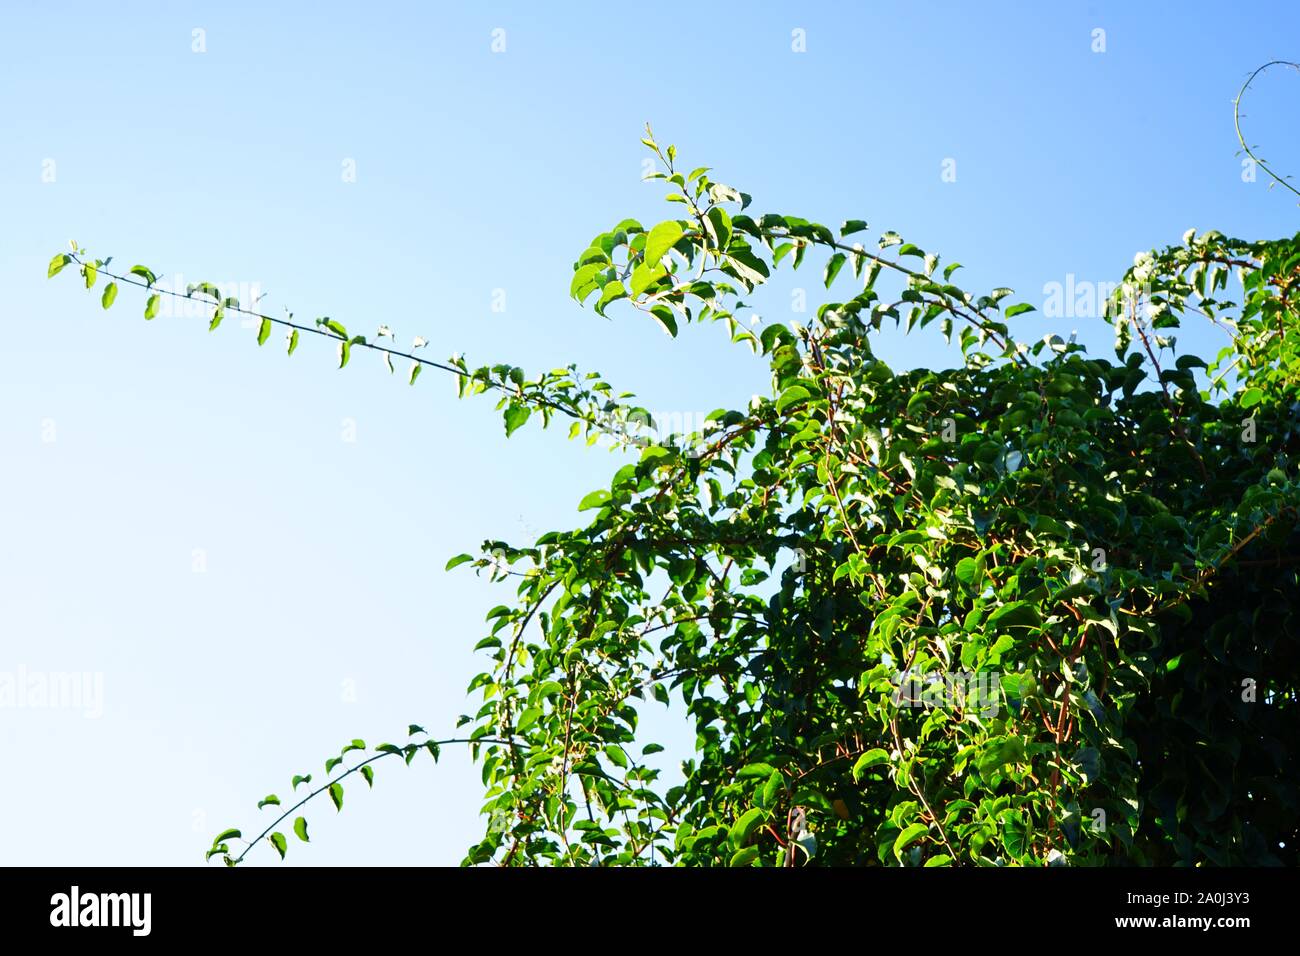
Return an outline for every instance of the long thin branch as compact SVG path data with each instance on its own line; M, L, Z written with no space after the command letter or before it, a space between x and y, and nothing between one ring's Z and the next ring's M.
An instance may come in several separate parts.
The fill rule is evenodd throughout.
M1300 65L1294 62L1282 60L1273 60L1261 66L1253 72L1243 85L1234 101L1234 125L1237 136L1242 149L1251 160L1268 174L1274 182L1282 186L1300 197L1300 190L1275 173L1265 162L1256 156L1246 141L1240 123L1240 108L1243 97L1250 85L1259 74L1274 66L1287 66L1300 71Z
M256 837L248 845L238 857L232 858L235 864L242 862L246 855L288 817L312 799L366 766L382 758L401 753L401 751L386 750L359 763L305 796L292 806L287 809ZM423 742L418 746L423 747L430 743L436 746L461 743L468 744L495 743L510 746L518 746L517 742L496 738L480 737L478 738L451 738L440 740Z
M768 230L769 238L798 240L824 246L863 258L900 273L910 278L933 282L933 278L919 271L910 269L897 262L866 250L834 241L828 242L821 239L795 236L787 232L783 233ZM990 320L977 310L978 319L962 309L954 305L948 296L944 295L933 303L969 323L993 340L1003 351L1027 367L1030 363L1014 339L1004 340L999 334L988 327Z
M270 322L285 328L317 335L339 342L353 342L351 338L341 336L329 329L297 323L289 319L279 318L237 306L225 306L219 301L210 303L222 311ZM467 380L475 380L474 373L447 364L368 341L359 341L356 345L392 357L407 359L418 364L453 374ZM603 423L560 404L538 396L529 396L498 383L485 381L487 386L524 402L543 406L605 430ZM96 270L97 274L116 281L141 288L154 294L166 295L173 298L194 301L194 295L160 287L138 278L109 271L100 266ZM68 257L79 265L86 265L75 253Z

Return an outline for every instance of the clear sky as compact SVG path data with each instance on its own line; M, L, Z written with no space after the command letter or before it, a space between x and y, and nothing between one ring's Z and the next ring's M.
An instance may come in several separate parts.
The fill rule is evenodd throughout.
M492 537L521 542L580 522L576 502L607 482L618 460L530 425L508 441L490 401L456 402L452 380L429 371L412 389L366 353L338 372L328 344L306 341L292 360L232 319L210 336L201 319L171 314L145 325L138 293L124 289L109 313L68 274L46 282L46 263L72 239L123 266L144 262L165 276L262 287L266 311L336 317L355 332L427 336L434 358L462 351L471 362L596 368L652 410L694 414L741 405L768 384L765 366L713 327L687 327L676 341L615 306L607 323L567 299L572 262L591 237L629 215L650 223L674 214L641 179L645 120L692 165L753 194L757 208L831 223L857 217L967 265L959 277L976 292L1006 284L1041 310L1012 320L1023 340L1058 331L1109 353L1110 333L1094 316L1043 316L1048 284L1115 281L1140 250L1175 242L1191 226L1252 238L1294 233L1300 223L1293 197L1242 178L1230 103L1249 70L1272 58L1300 59L1300 9L1292 3L842 3L40 3L4 0L0 19L0 679L87 672L93 707L0 706L0 864L196 864L218 828L270 819L254 805L355 738L399 741L410 721L441 733L478 704L465 696L486 611L510 594L444 562ZM350 785L344 813L315 808L312 846L291 845L289 864L455 863L481 833L479 774L460 753L438 765L379 766L374 791ZM1266 160L1300 172L1300 78L1279 70L1258 80L1247 123ZM888 335L877 351L899 364L949 364L937 333L902 343ZM793 319L787 283L762 306L769 322ZM817 304L818 274L797 279ZM249 859L274 863L268 846Z

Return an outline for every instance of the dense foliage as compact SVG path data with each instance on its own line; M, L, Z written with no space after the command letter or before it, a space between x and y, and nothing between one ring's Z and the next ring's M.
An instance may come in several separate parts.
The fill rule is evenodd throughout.
M509 864L856 865L1297 863L1300 727L1296 719L1299 482L1291 459L1300 449L1297 332L1300 238L1246 243L1211 231L1137 258L1109 304L1116 359L1099 358L1054 335L1028 345L1015 341L1007 320L1033 307L1008 304L1008 288L976 296L952 284L957 268L887 231L868 249L862 220L834 229L790 215L753 214L748 197L698 169L686 173L647 133L677 215L647 228L630 219L599 235L576 260L571 292L597 310L638 309L675 336L684 322L718 322L771 367L771 392L744 409L714 411L703 434L669 437L599 378L567 368L532 377L515 367L432 362L397 348L386 328L371 342L327 318L310 325L260 315L259 343L284 324L291 354L302 331L336 339L341 366L356 346L411 360L409 382L428 364L456 376L460 393L498 395L508 435L532 419L570 421L574 437L608 438L636 451L635 458L579 503L589 523L521 545L487 541L482 556L453 558L513 587L512 599L489 612L485 669L468 686L482 701L460 737L435 741L414 725L405 744L351 744L326 764L324 780L287 808L269 794L276 821L237 851L238 829L219 834L209 854L237 863L264 837L284 856L289 842L278 827L308 836L299 808L320 792L342 809L344 780L381 759L467 743L482 765L488 832L465 861ZM849 298L824 303L804 324L752 326L743 300L778 268L812 268ZM50 274L75 263L89 288L105 276L104 308L123 282L148 288L147 319L164 293L211 299L213 327L241 305L203 282L182 293L159 290L145 266L120 274L75 248L51 262ZM871 336L886 322L942 334L957 346L953 368L894 370L872 355ZM675 783L653 766L662 746L638 730L638 710L673 703L695 727L695 748ZM1211 322L1223 332L1224 349L1208 360L1179 352L1174 332L1186 321Z

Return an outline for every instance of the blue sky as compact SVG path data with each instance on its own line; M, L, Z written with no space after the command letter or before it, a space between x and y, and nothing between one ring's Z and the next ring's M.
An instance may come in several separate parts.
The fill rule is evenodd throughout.
M410 721L441 732L477 705L463 691L483 662L470 651L507 589L442 569L448 557L494 537L521 542L579 522L576 503L613 473L616 458L530 426L507 441L490 401L456 402L452 381L429 373L412 389L365 353L340 373L324 343L307 342L291 360L231 319L211 336L201 320L171 314L146 326L130 289L109 314L68 275L47 283L45 264L72 239L118 264L147 263L164 276L261 287L267 312L333 316L366 335L385 322L403 339L423 334L432 353L544 369L576 362L635 392L648 409L695 414L742 404L768 384L764 365L714 327L688 327L676 341L615 307L607 323L567 299L571 263L592 237L628 215L652 222L674 214L641 179L645 121L691 165L753 194L757 208L831 223L858 217L962 263L965 288L1008 286L1041 309L1048 283L1115 281L1140 250L1175 242L1190 227L1255 238L1295 232L1295 198L1242 179L1230 103L1248 72L1270 58L1299 58L1300 14L1293 5L1151 4L350 4L158 3L49 5L11 0L0 14L0 271L5 352L0 371L0 674L90 673L102 681L102 715L79 708L0 707L2 864L194 864L219 827L257 823L256 800L313 771L350 738L399 739ZM289 864L455 863L480 833L478 774L463 754L447 753L441 766L379 767L373 792L350 787L344 813L312 813L313 845L291 847ZM1263 76L1249 104L1248 132L1282 169L1300 168L1299 78L1280 71ZM1058 331L1109 352L1110 332L1093 316L1046 318L1039 311L1013 320L1023 340ZM952 362L936 333L905 342L887 335L876 350L900 365ZM821 288L812 271L759 300L767 321L790 320L790 285ZM1214 338L1197 330L1183 344L1210 357Z

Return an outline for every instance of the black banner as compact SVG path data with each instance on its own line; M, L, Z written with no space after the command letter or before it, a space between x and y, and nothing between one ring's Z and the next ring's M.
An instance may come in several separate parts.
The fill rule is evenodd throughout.
M960 870L709 870L647 869L623 871L491 869L218 869L8 869L0 904L7 940L76 935L81 942L245 937L262 943L361 942L383 938L391 919L405 932L425 921L467 926L466 920L517 920L522 935L533 916L552 926L564 925L566 939L588 927L662 929L667 943L679 927L732 929L792 923L803 937L842 932L851 924L901 932L994 938L1044 929L1091 937L1098 933L1183 938L1194 932L1214 941L1257 931L1285 932L1294 920L1295 872L1290 870L1016 869Z

